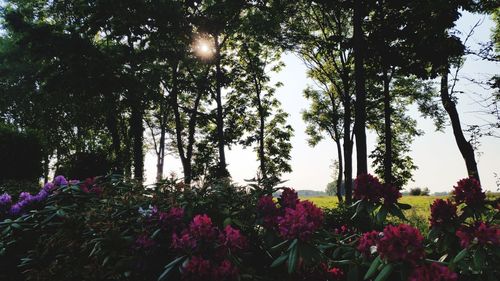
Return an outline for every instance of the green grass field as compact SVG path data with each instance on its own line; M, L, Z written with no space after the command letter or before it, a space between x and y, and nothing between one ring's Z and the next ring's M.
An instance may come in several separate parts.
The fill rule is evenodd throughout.
M427 232L428 228L428 219L430 215L430 206L435 199L441 198L445 198L448 196L403 196L398 202L409 204L413 207L408 210L404 211L406 218L411 222L409 223L416 226L423 232ZM319 196L317 197L302 197L301 199L307 200L311 201L321 208L331 208L336 206L338 202L337 198L333 196ZM398 221L400 220L392 217L391 221Z

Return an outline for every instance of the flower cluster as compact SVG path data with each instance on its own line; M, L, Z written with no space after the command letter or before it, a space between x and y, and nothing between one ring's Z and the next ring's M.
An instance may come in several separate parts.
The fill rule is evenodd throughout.
M370 257L376 250L376 246L380 238L380 233L376 231L370 231L372 232L367 232L362 235L359 240L357 250L361 253L366 257Z
M431 206L431 214L430 221L431 227L438 227L444 225L454 225L458 219L456 206L450 200L436 199Z
M293 189L289 188L284 188L280 197L278 200L278 202L282 208L295 208L296 204L299 202L298 195Z
M199 256L192 256L189 260L182 268L182 280L187 281L196 281L203 280L212 281L219 280L223 281L238 280L238 272L237 268L233 266L231 262L226 259L218 264Z
M384 228L383 235L380 239L377 246L377 250L381 257L381 258L391 262L406 261L412 263L424 257L423 237L417 229L411 226L405 224L401 224L396 226L389 225Z
M453 195L454 200L457 204L464 203L470 206L477 206L483 204L486 197L485 193L482 190L479 182L473 177L469 177L461 180L457 182L456 186L454 186Z
M292 280L304 280L325 281L339 281L344 280L345 275L342 269L335 267L330 267L325 263L319 263L321 264L311 267L300 267L297 271L297 279Z
M399 189L392 185L386 184L382 184L377 177L375 177L369 174L360 174L354 181L354 198L358 200L365 200L372 203L382 203L385 205L391 205L397 202L397 201L401 196Z
M156 241L150 238L149 235L145 234L141 234L135 241L134 249L147 250L149 250L153 248L157 245Z
M21 214L37 204L45 201L55 188L60 186L64 186L68 185L68 181L62 176L57 176L52 183L50 182L44 185L36 195L32 195L27 192L21 192L18 199L18 203L12 204L12 199L10 195L6 193L0 196L0 217L6 214L12 216L17 216Z
M396 226L389 225L385 227L382 233L374 231L363 234L359 241L358 247L358 251L362 253L366 256L370 256L374 251L378 252L381 258L389 262L408 262L413 264L424 257L423 238L419 231L413 227L405 224L401 224Z
M182 280L236 280L238 276L238 271L231 262L227 259L229 254L234 254L242 251L246 248L247 242L246 238L241 234L240 230L236 229L229 225L222 230L213 225L211 218L205 214L201 214L195 216L186 228L182 229L174 229L172 236L172 242L171 247L181 253L188 254L191 256L189 262L184 265L182 269ZM168 212L167 216L171 222L185 213L177 208L173 208ZM208 256L212 258L206 260Z
M477 222L472 226L464 226L455 232L457 236L460 240L460 243L463 248L467 248L472 244L477 244L483 246L488 245L492 245L496 246L500 245L500 228L493 226L488 225L483 222Z
M301 201L296 204L295 209L289 208L285 208L285 212L283 216L278 216L278 229L281 237L285 239L293 239L297 238L304 241L308 240L313 233L319 228L321 227L323 220L323 215L322 211L309 201Z
M6 193L5 193L1 195L0 196L0 216L4 213L9 210L12 203L12 199L10 195Z
M257 204L258 213L259 217L263 219L263 225L268 228L271 228L276 224L276 220L278 215L278 209L275 202L274 203L273 197L269 195L270 196L264 196L260 198Z
M413 272L407 281L456 281L458 278L457 274L451 271L448 267L440 265L437 263L433 263L424 265L415 268Z
M279 208L277 206L272 197L273 196L265 196L260 198L257 207L259 217L262 219L264 227L272 229L277 229L281 237L285 239L293 239L297 238L303 240L303 241L308 240L315 231L320 228L323 222L323 212L311 202L298 199L298 195L293 189L285 188L279 199L278 197Z
M219 243L224 246L229 250L232 252L236 252L242 250L246 247L247 242L244 236L240 234L240 230L234 228L229 225L227 225L224 229L219 235Z
M79 183L80 185L80 189L85 193L93 193L99 195L103 192L102 188L96 184L96 179L94 178L88 178L84 181Z

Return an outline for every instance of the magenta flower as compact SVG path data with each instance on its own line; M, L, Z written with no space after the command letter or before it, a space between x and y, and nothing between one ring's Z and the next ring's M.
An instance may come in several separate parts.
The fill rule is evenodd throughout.
M459 278L456 273L451 271L448 267L441 265L437 263L431 263L430 265L428 264L420 266L415 268L413 272L407 281L455 281Z
M179 235L177 233L173 233L172 236L172 248L183 251L190 252L196 248L197 244L196 240L186 231Z
M136 238L134 248L135 248L139 250L149 250L156 246L156 241L150 238L149 235L145 234L143 234Z
M383 184L379 190L379 193L380 191L379 197L383 199L383 204L386 205L391 205L396 203L398 199L402 196L399 190L396 186L388 184Z
M411 226L405 224L401 224L397 226L388 225L384 228L383 235L377 243L377 251L382 259L392 262L406 261L407 262L414 263L424 257L423 238L417 229Z
M456 236L460 239L460 243L463 248L467 248L472 244L477 244L482 246L489 245L493 245L495 246L500 245L500 229L496 226L490 226L482 222L476 222L474 226L468 227L462 227L456 231Z
M443 225L454 225L457 221L458 218L457 213L457 208L450 200L436 199L431 206L431 214L430 221L431 227L435 227Z
M213 227L211 218L209 217L205 214L201 215L196 215L193 219L189 226L189 230L192 236L197 239L206 240L211 240L215 238L216 236L216 229Z
M472 177L468 177L470 178L465 178L457 182L457 186L454 186L453 195L454 200L457 204L464 203L471 206L475 206L483 204L486 197L485 193L482 190L480 184L477 180Z
M370 257L372 254L372 248L375 247L376 249L376 246L380 238L379 233L380 232L374 231L370 231L372 232L367 232L362 235L359 240L357 250L361 253L366 257Z
M182 281L192 281L211 280L212 270L212 265L209 260L206 260L201 257L194 256L190 258L188 263L183 266L182 271Z
M238 273L239 275L238 269L234 266L232 264L229 260L225 259L227 260L223 260L219 266L213 269L212 274L212 280L230 281L234 280L238 280Z
M257 208L259 216L259 217L263 219L264 226L268 228L272 228L275 226L278 212L278 209L275 202L274 203L273 197L269 195L270 196L264 196L260 198L257 204Z
M327 271L328 275L328 280L334 281L338 281L342 280L344 276L344 272L339 268L334 267L332 268L331 268Z
M227 225L224 229L224 231L220 234L219 239L221 244L228 248L231 252L235 252L244 249L246 246L246 241L245 236L241 235L240 231L234 228L233 228L229 225Z
M358 200L365 200L369 202L377 203L380 202L382 185L379 180L379 179L369 174L362 174L357 176L357 177L354 181L354 192L353 197Z
M283 208L295 208L296 204L299 202L298 195L295 191L294 189L288 188L284 188L278 201L282 209Z
M323 215L322 211L309 201L302 201L296 204L295 209L289 208L285 208L285 215L278 217L278 229L281 236L285 239L293 239L297 238L304 241L308 240L313 233L322 225L323 219Z

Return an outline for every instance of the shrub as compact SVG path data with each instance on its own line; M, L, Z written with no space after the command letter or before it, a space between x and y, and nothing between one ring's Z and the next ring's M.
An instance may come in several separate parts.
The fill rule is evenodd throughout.
M42 174L42 164L41 164L43 156L41 143L35 133L31 131L20 131L0 123L0 159L3 159L0 163L0 182L11 180L22 181L37 182Z
M110 161L107 158L105 153L101 152L79 152L81 153L76 153L70 156L66 159L59 163L60 166L56 172L56 174L65 174L68 178L77 179L84 179L97 176L102 176L108 174L110 171L112 166Z

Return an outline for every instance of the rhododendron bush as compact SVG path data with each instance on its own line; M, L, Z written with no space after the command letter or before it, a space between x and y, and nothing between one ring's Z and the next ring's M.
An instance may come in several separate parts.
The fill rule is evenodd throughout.
M381 183L376 177L366 174L355 179L354 195L356 202L351 206L341 206L335 209L320 209L309 201L299 198L292 188L261 189L257 187L244 188L222 182L203 189L185 186L174 181L161 183L146 189L113 177L69 180L59 176L35 193L0 194L0 280L228 280L312 280L316 281L349 280L451 280L496 280L500 274L500 229L498 225L498 204L488 201L479 183L471 178L460 180L453 188L453 195L448 199L438 199L430 206L429 231L426 237L404 217L404 211L412 206L399 203L400 193L397 188Z

